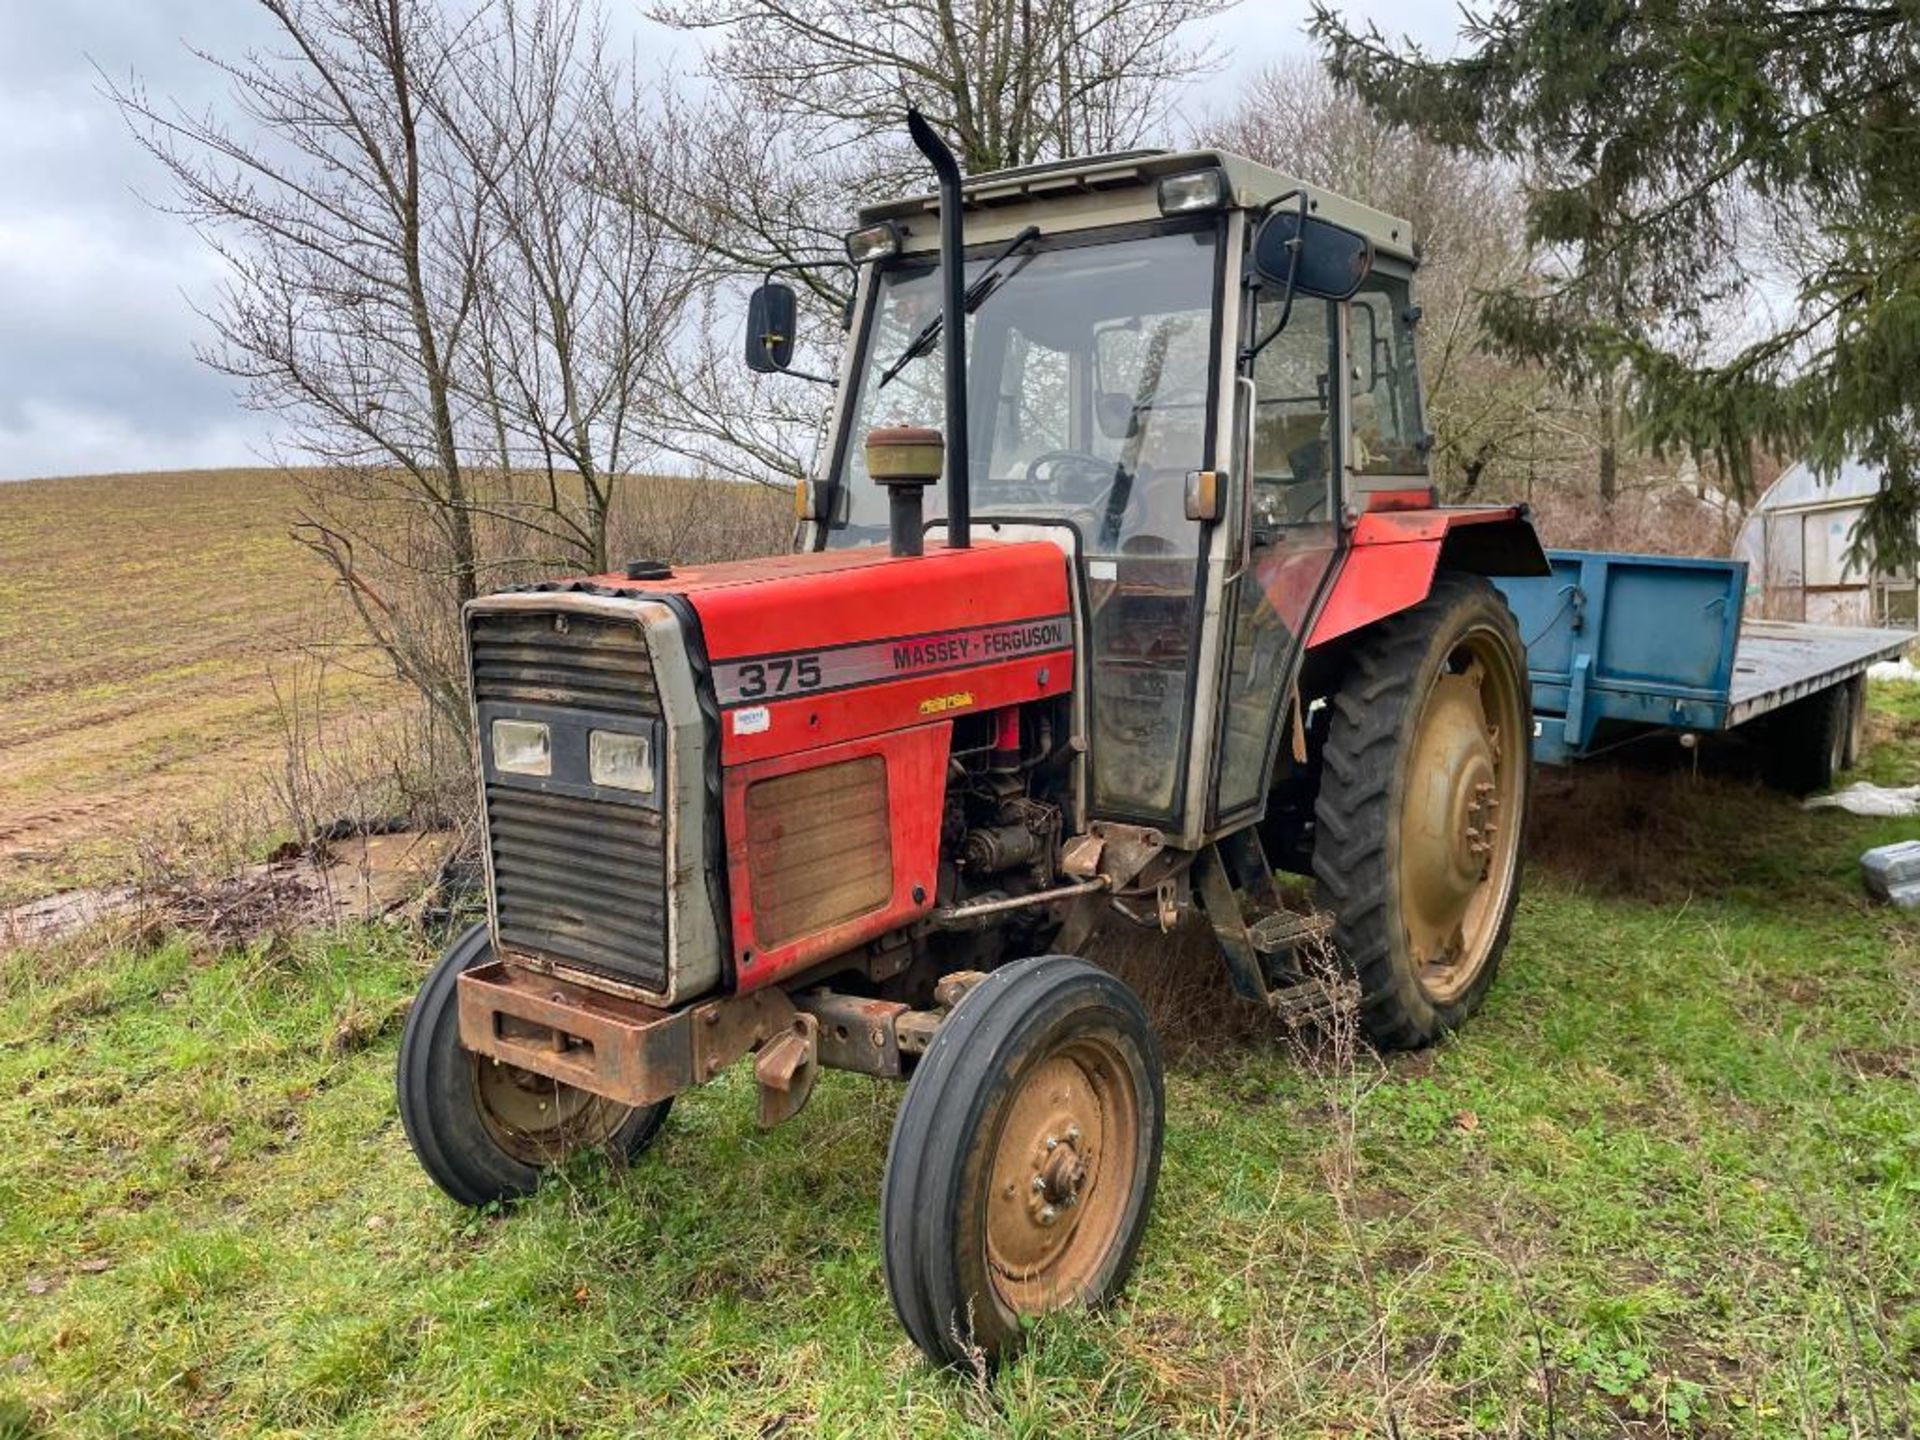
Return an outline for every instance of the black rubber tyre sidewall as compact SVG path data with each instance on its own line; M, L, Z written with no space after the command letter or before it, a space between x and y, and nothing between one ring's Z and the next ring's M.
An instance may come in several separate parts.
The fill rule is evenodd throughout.
M1323 751L1321 780L1316 802L1314 869L1321 907L1335 916L1335 944L1361 985L1361 1024L1374 1044L1389 1050L1427 1046L1464 1023L1477 1009L1497 976L1523 881L1525 827L1533 789L1530 757L1532 714L1524 644L1511 612L1497 589L1482 576L1442 571L1423 602L1380 623L1358 641L1329 704L1334 712ZM1468 631L1482 622L1504 634L1516 663L1522 734L1516 740L1528 748L1518 813L1509 818L1522 837L1504 910L1498 917L1489 955L1469 986L1444 1004L1431 999L1415 973L1399 899L1399 830L1420 707L1453 646Z
M1851 683L1841 683L1793 702L1779 710L1763 733L1765 779L1770 786L1790 794L1803 795L1830 788L1849 747L1852 724Z
M1848 713L1847 733L1843 749L1842 768L1850 771L1857 767L1865 753L1869 705L1868 677L1863 673L1854 677L1846 686Z
M536 1189L542 1172L502 1150L489 1134L475 1100L471 1055L458 1043L457 982L460 974L493 958L488 926L479 923L461 934L446 950L424 982L407 1017L398 1056L396 1088L402 1122L409 1144L429 1177L453 1199L471 1207L523 1197ZM633 1110L604 1148L621 1159L631 1159L644 1151L657 1135L671 1105L671 1100Z
M1076 1035L1104 1033L1126 1058L1142 1125L1133 1181L1116 1244L1082 1299L1097 1306L1122 1287L1138 1254L1157 1183L1164 1133L1165 1098L1159 1049L1136 995L1113 975L1075 957L1044 956L1021 960L995 971L962 998L914 1073L894 1125L882 1190L883 1261L894 1309L917 1346L936 1364L964 1369L1005 1359L1019 1345L1023 1321L1004 1307L988 1273L984 1232L984 1193L998 1127L1023 1075L1056 1045Z

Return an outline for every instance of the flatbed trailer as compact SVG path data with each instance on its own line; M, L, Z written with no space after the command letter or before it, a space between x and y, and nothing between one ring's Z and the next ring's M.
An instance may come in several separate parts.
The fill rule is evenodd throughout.
M1805 790L1828 784L1833 771L1851 763L1862 721L1865 671L1875 662L1900 655L1915 639L1914 632L1744 619L1748 566L1740 560L1563 550L1549 552L1550 575L1497 580L1516 616L1527 648L1534 713L1534 756L1539 763L1565 764L1662 731L1702 737L1743 729L1768 747L1768 775L1785 788Z

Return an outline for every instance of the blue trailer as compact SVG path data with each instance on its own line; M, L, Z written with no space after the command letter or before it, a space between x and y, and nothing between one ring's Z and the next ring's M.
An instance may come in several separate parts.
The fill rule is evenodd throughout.
M1533 699L1536 760L1563 764L1662 731L1695 737L1752 727L1743 732L1763 743L1769 779L1789 790L1824 789L1835 771L1853 764L1864 722L1865 671L1873 662L1899 655L1916 637L1910 632L1743 619L1748 569L1744 561L1583 551L1552 551L1549 576L1498 578L1526 643Z

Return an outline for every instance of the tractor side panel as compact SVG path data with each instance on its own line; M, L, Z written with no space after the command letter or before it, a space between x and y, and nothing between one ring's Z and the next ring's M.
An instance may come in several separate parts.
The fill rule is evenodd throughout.
M925 915L933 905L951 723L939 723L727 768L723 789L734 964L740 993L759 989Z

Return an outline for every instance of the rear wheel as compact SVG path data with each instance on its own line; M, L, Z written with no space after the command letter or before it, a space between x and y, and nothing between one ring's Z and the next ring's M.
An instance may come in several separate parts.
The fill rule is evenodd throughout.
M491 960L493 953L486 925L476 925L461 935L440 959L422 987L409 1014L401 1043L397 1076L398 1104L408 1141L429 1177L456 1201L473 1206L532 1193L542 1171L586 1149L599 1147L624 1160L639 1155L657 1135L671 1102L644 1107L624 1106L543 1076L473 1054L459 1043L456 984L461 973Z
M1508 936L1519 888L1522 836L1530 787L1531 715L1524 647L1511 613L1495 588L1480 576L1443 572L1422 604L1387 619L1361 638L1333 696L1317 804L1314 866L1323 904L1336 918L1335 939L1361 985L1361 1021L1377 1044L1402 1049L1428 1044L1472 1015L1491 983Z
M1760 740L1765 747L1764 772L1768 785L1792 794L1805 794L1829 788L1836 774L1848 766L1854 730L1852 686L1841 683L1783 706L1767 723Z
M914 1341L934 1363L952 1366L992 1365L1017 1345L1023 1321L1069 1305L1102 1303L1123 1285L1144 1231L1160 1162L1164 1101L1158 1050L1137 997L1117 978L1078 958L1049 956L1013 962L974 986L942 1025L909 1086L894 1127L882 1193L884 1263L894 1308Z

